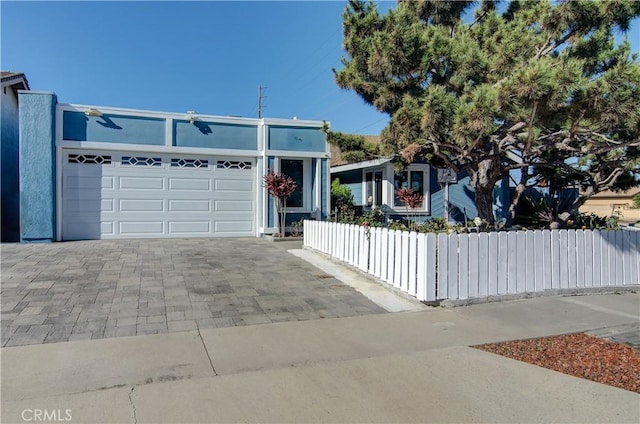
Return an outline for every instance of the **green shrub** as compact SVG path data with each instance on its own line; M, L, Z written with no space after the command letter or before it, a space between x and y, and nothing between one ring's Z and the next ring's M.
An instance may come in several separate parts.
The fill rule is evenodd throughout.
M430 219L416 225L416 230L421 233L443 233L460 232L461 226L457 224L449 224L444 218L440 217L437 217Z
M339 182L341 181L337 178L332 181L331 186L331 197L332 209L340 205L348 204L349 205L353 205L353 196L351 191L349 187Z
M358 224L362 225L364 224L368 225L372 227L381 227L385 225L385 216L384 212L380 209L376 208L372 208L364 212L358 219Z
M569 229L579 229L602 230L616 230L620 228L619 220L618 216L603 217L590 213L578 213L567 220L565 227Z

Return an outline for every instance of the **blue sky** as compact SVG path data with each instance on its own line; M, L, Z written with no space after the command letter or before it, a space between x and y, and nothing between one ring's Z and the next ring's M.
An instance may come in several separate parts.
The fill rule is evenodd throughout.
M33 90L55 91L60 102L179 112L195 110L203 114L256 117L258 85L266 86L263 117L328 120L336 131L378 135L388 119L366 104L353 92L340 90L335 83L331 69L340 67L344 1L301 2L13 2L1 1L1 69L25 72ZM635 21L630 34L635 51L639 51L640 25ZM378 2L383 12L394 6L396 2Z

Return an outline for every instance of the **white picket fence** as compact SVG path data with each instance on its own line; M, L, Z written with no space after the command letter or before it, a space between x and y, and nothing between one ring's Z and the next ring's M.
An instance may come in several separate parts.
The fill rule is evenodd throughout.
M308 220L304 224L304 245L355 267L423 301L467 299L559 289L586 287L619 286L640 284L640 231L555 230L454 234L428 234Z

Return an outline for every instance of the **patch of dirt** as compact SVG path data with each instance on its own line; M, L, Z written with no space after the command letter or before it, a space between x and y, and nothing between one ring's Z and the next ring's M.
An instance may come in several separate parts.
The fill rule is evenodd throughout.
M625 345L605 340L582 333L532 339L511 341L501 343L480 345L475 348L532 364L566 374L586 379L635 392L640 393L640 351Z

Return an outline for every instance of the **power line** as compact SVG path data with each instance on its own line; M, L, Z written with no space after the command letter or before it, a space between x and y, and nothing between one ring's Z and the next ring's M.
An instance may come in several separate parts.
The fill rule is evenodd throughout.
M376 121L365 126L355 131L355 133L359 133L361 131L378 123L388 118L389 117L385 116Z

